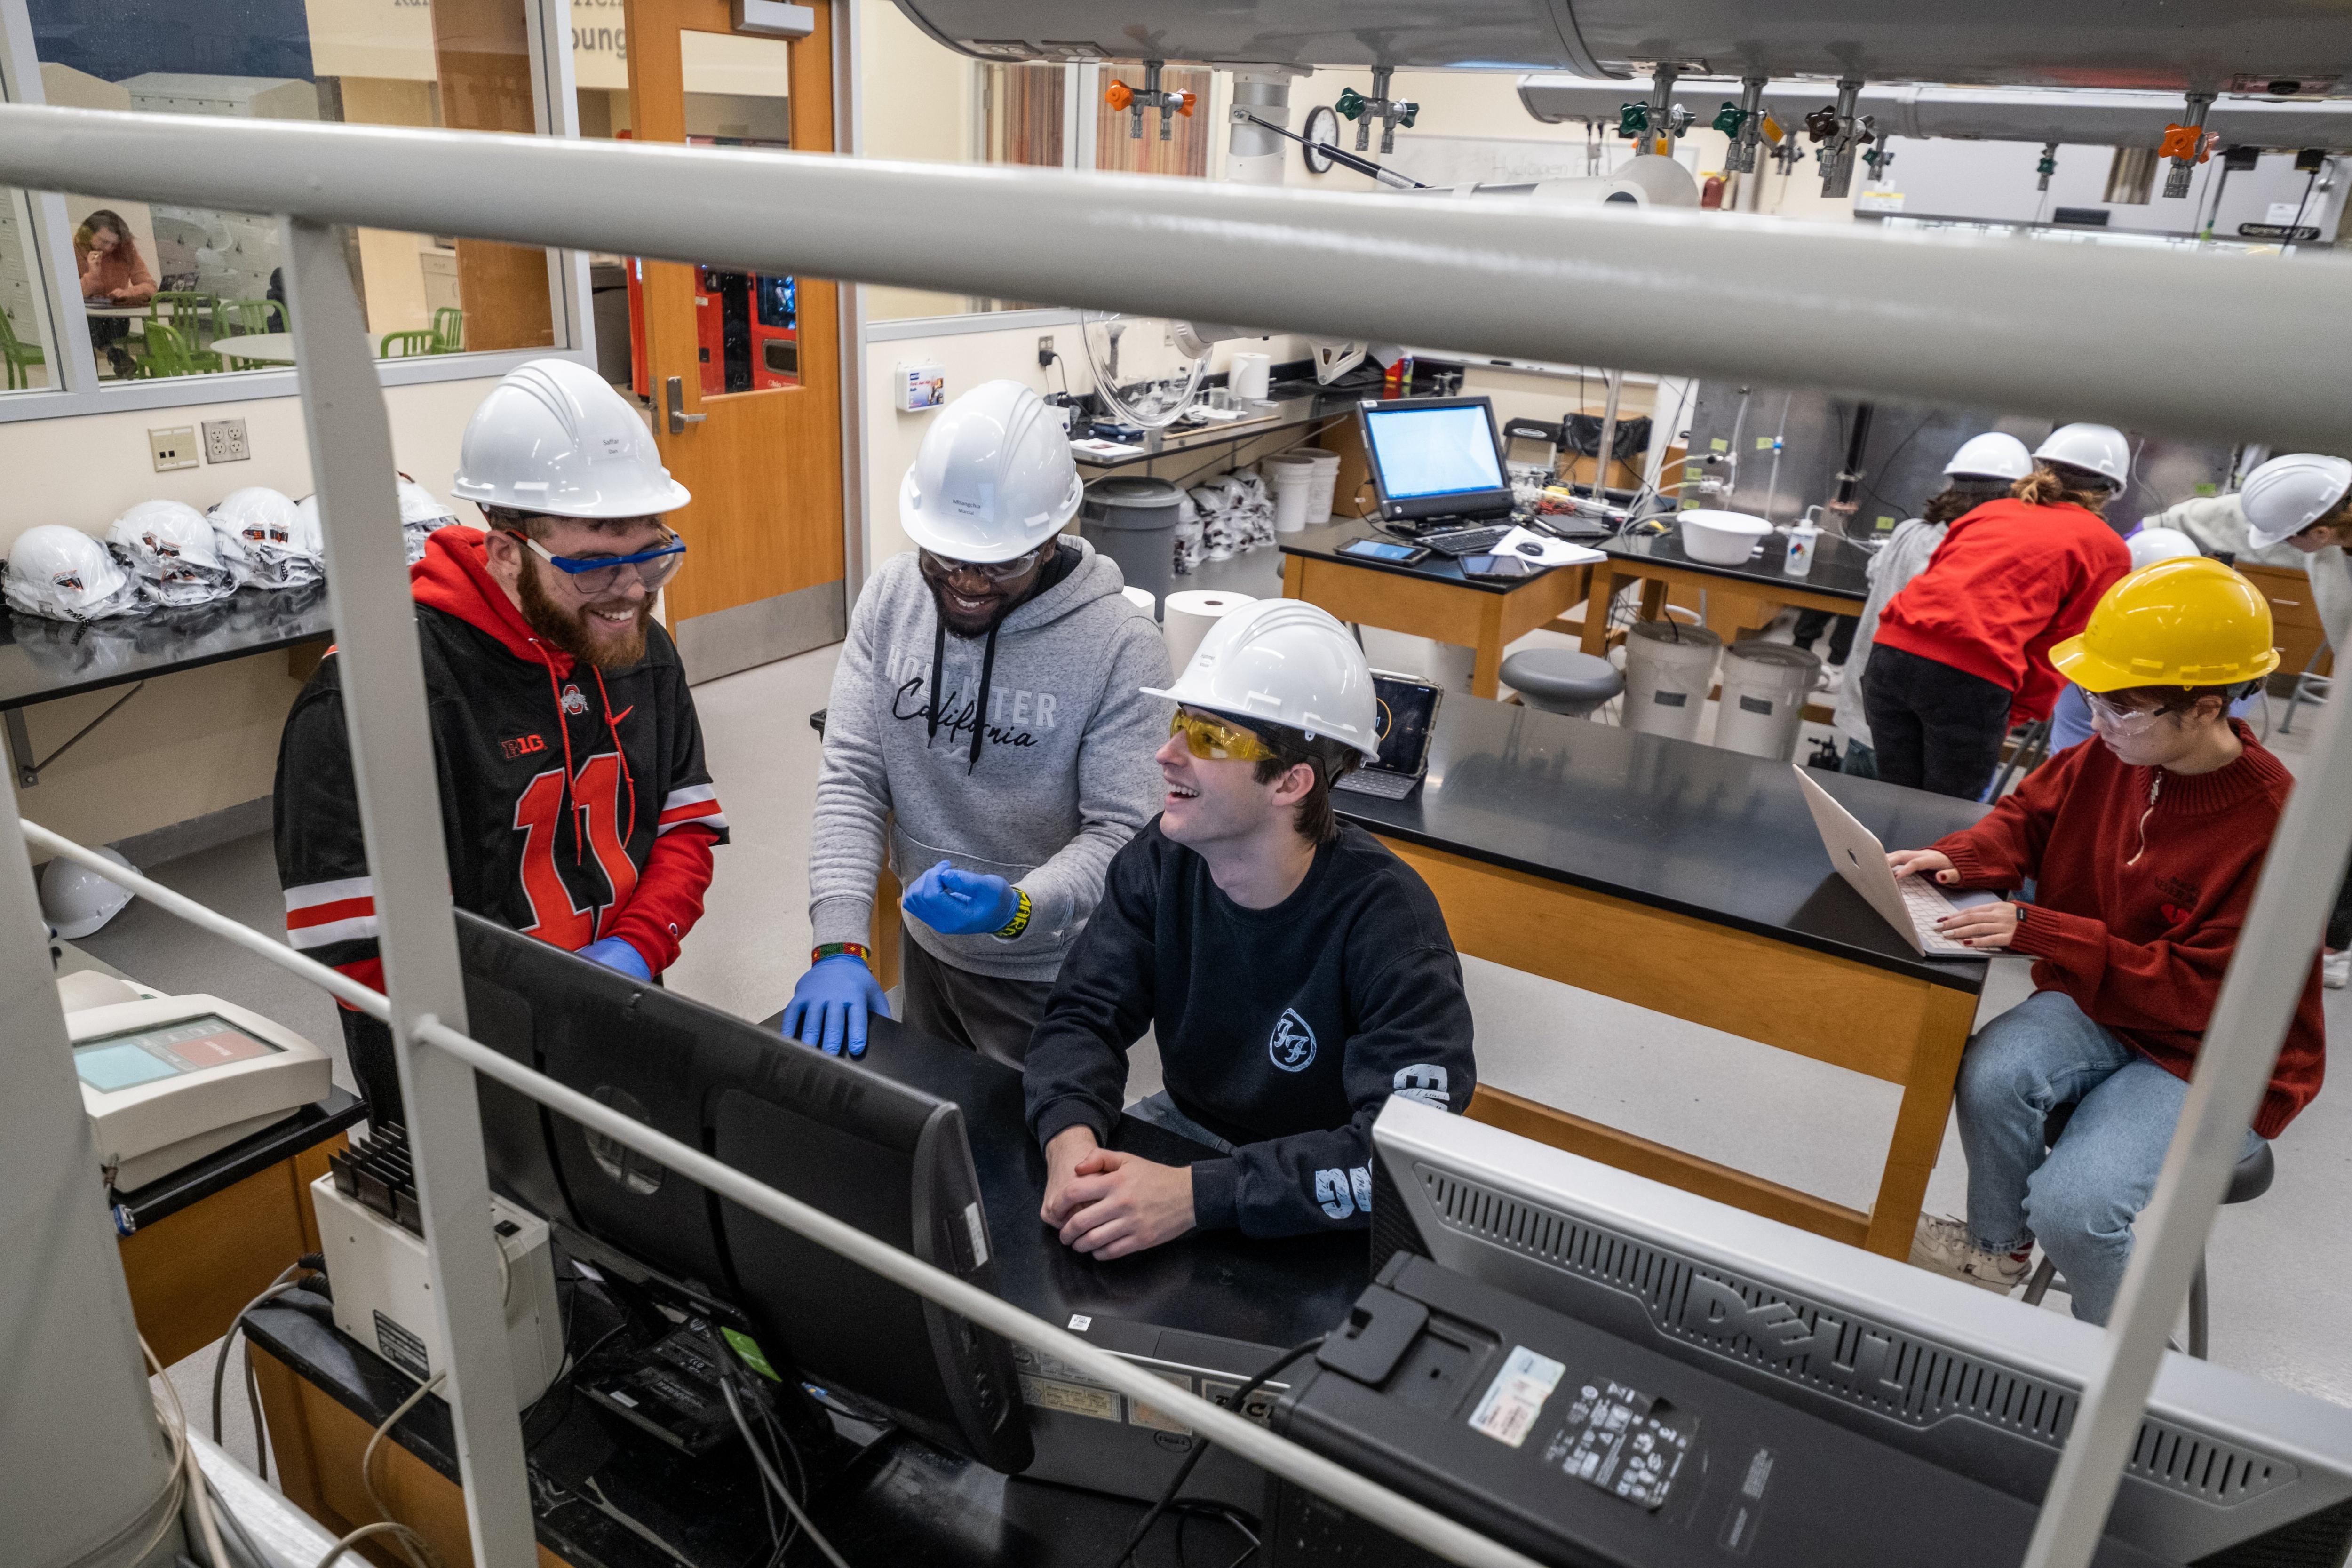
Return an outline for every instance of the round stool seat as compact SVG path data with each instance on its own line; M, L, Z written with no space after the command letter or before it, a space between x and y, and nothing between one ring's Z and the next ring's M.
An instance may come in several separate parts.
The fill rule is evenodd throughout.
M1567 648L1534 648L1512 654L1502 662L1500 681L1517 691L1526 706L1580 718L1623 691L1624 676L1604 658Z

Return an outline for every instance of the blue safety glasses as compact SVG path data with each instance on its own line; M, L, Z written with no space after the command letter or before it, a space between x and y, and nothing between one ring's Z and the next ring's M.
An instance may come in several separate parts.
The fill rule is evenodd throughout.
M633 573L649 593L658 592L681 566L688 546L674 532L666 534L665 545L626 555L557 556L527 534L514 533L534 552L569 577L575 589L589 598L622 589L628 579L625 574Z

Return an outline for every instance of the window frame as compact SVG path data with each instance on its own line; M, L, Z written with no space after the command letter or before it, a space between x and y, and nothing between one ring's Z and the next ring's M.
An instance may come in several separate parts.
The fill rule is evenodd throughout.
M77 277L64 199L58 192L26 192L34 222L26 253L55 345L53 385L0 395L0 424L299 396L298 368L218 373L127 383L100 381L80 292L63 280ZM594 368L597 362L586 252L551 249L547 254L551 314L558 328L560 346L378 361L380 384L389 387L498 377L531 360L560 356ZM567 0L524 0L537 132L542 135L577 139L579 132ZM27 0L0 0L0 102L45 103Z

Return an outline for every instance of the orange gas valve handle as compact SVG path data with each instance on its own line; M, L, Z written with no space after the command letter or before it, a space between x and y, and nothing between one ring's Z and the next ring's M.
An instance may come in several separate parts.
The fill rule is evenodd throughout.
M2201 163L2210 160L2212 141L2218 141L2218 136L2210 140L2200 127L2168 124L2158 148L2159 156L2167 159L2188 161Z
M1107 89L1105 98L1107 104L1115 111L1127 110L1133 101L1134 90L1129 84L1121 80L1114 79Z
M1190 117L1193 114L1196 99L1196 93L1190 91L1186 91L1181 94L1181 101L1177 112L1185 117Z

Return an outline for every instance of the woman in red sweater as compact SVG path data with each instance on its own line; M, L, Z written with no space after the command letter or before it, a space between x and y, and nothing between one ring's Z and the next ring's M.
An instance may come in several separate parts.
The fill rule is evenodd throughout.
M1969 1178L1967 1219L1922 1217L1911 1261L2005 1294L2025 1277L2036 1239L2066 1279L2077 1319L2105 1323L2131 1254L2133 1219L2151 1195L2291 778L2227 706L2277 665L2268 605L2258 588L2221 563L2199 557L2161 562L2128 574L2102 597L2084 632L2052 650L2056 668L2088 691L2097 739L2060 753L1971 829L1889 858L1897 876L1933 874L1947 887L2010 889L2034 881L2034 901L1989 903L1946 918L1942 929L1970 945L2033 956L2034 995L1986 1026L1966 1047L1956 1099ZM2325 1058L2321 990L2315 963L2249 1140L2274 1137L2319 1090ZM2055 1146L2043 1150L2044 1118L2063 1103L2077 1107Z
M1882 609L1864 683L1864 709L1882 780L1971 799L1982 797L2011 723L2046 717L2063 686L2047 662L2052 646L2081 631L2102 594L2131 567L2128 549L2099 514L2129 476L2129 448L2122 434L2109 426L2076 424L2060 427L2035 451L2036 470L2016 484L2010 499L1989 501L1955 521L1924 571Z

